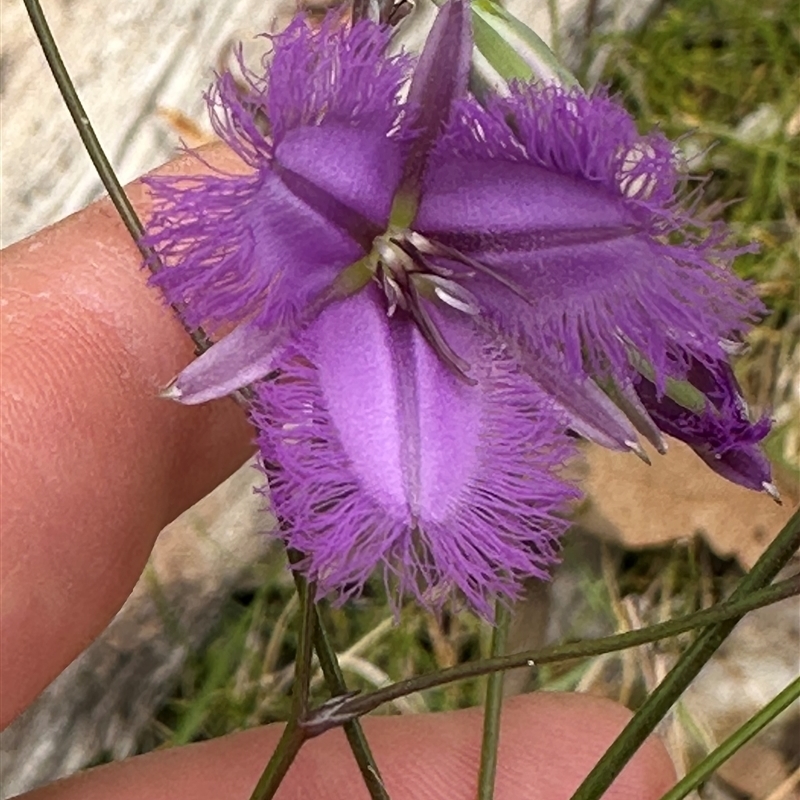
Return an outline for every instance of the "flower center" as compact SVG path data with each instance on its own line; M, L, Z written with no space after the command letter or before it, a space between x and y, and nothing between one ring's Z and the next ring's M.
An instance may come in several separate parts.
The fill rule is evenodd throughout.
M399 312L411 319L444 364L458 377L471 385L475 382L467 375L469 364L457 355L446 341L429 310L430 306L443 304L473 317L480 313L478 301L456 278L456 273L433 262L432 256L450 256L441 247L415 232L401 226L390 225L386 232L374 238L370 252L363 258L340 273L333 287L331 296L344 297L358 292L371 282L378 284L386 299L388 316L392 317ZM458 279L471 277L473 272L458 272Z
M387 314L391 317L399 310L412 320L428 343L447 367L460 378L470 383L475 383L467 374L470 366L454 352L437 326L426 305L442 303L470 316L478 315L480 310L476 297L453 278L455 273L433 262L430 257L438 252L436 246L416 232L390 226L386 233L375 238L371 252L367 259L367 265L375 282L379 285L387 301ZM470 277L468 272L459 277Z

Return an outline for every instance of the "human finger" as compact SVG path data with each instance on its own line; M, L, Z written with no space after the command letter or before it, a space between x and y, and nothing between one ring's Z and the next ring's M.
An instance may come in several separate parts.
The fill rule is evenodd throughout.
M629 719L631 713L615 703L593 696L540 693L510 699L503 708L495 800L567 800ZM177 797L190 797L194 800L247 800L280 734L279 726L269 726L194 745L153 753L124 762L105 766L23 796L25 800L170 800ZM456 712L366 719L363 724L387 789L393 800L474 800L481 738L481 716L479 708ZM305 745L278 792L278 799L355 800L368 797L342 731L331 731ZM604 800L654 800L662 796L674 780L674 770L664 746L652 737L640 750L604 796Z
M104 627L125 600L138 577L160 529L229 475L248 456L251 433L242 411L229 399L189 409L159 398L159 390L192 359L192 343L154 288L148 286L140 255L109 202L104 200L5 250L2 255L2 357L0 482L0 619L2 687L0 725L8 724ZM182 158L164 168L176 174L196 172L199 161ZM141 214L147 212L147 193L140 184L128 189ZM220 148L211 155L222 164L233 157Z

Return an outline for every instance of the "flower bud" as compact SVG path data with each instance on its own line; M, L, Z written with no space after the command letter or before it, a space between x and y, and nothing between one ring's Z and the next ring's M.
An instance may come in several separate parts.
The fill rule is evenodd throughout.
M544 41L532 30L509 13L493 0L471 0L473 32L475 47L470 78L473 90L480 98L488 89L507 96L509 83L515 80L559 85L565 87L578 87L578 81L559 61Z

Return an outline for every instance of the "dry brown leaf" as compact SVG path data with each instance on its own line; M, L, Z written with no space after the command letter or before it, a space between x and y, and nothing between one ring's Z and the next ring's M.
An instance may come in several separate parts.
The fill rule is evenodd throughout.
M633 549L661 545L700 533L720 557L734 557L748 570L791 516L800 499L800 489L796 482L777 482L784 500L781 507L764 493L758 493L733 484L717 475L683 443L670 439L668 455L662 457L647 447L653 466L648 466L631 454L610 451L596 446L586 447L587 473L582 482L589 500L576 518L576 522L597 535Z

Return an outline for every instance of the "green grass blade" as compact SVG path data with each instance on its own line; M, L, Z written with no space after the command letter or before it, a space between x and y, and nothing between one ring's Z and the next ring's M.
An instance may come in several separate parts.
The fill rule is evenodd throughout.
M750 719L696 766L672 789L663 796L661 800L682 800L708 778L720 766L800 697L800 678L797 678L761 710Z

